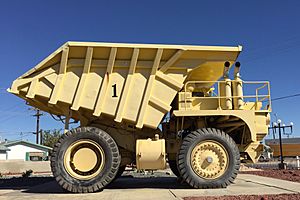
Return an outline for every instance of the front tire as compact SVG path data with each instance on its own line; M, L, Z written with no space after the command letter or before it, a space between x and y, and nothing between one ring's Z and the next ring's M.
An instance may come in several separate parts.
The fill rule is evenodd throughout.
M102 130L94 127L84 127L80 128L77 128L68 132L61 137L53 149L51 160L51 168L54 176L59 185L63 187L65 190L76 193L82 193L95 192L101 190L112 181L117 174L121 159L117 144L111 136Z
M169 166L173 174L176 175L179 179L180 177L180 173L178 169L177 162L176 160L170 160L169 161L168 160Z
M122 166L120 166L116 175L115 178L116 179L120 178L124 172L126 168L126 165Z
M227 134L220 130L211 128L202 128L187 135L183 140L178 156L178 168L182 178L191 186L195 188L224 188L234 181L238 173L240 165L240 157L238 148L232 138Z

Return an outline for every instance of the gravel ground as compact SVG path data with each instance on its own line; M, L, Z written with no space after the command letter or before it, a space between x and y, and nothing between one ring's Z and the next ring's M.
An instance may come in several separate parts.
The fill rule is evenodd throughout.
M300 198L300 194L281 194L279 195L248 195L232 196L228 196L214 197L210 196L202 197L187 197L183 199L186 200L299 200Z
M296 182L300 182L300 170L262 170L260 171L244 171L239 173L243 173L256 175L268 177L275 178L283 180L291 181Z

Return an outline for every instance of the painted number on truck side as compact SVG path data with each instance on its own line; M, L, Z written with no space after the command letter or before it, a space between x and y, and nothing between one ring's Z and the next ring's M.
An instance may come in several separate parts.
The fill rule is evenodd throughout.
M118 97L117 94L117 87L115 83L113 86L112 84L113 91L113 93L112 97Z

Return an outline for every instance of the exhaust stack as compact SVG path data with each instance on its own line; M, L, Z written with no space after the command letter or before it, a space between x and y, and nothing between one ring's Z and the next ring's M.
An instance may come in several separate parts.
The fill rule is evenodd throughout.
M225 107L227 110L231 110L232 108L232 92L231 85L232 87L231 80L229 77L229 72L230 62L226 61L224 64L224 68L223 75L225 83Z
M240 66L241 66L240 62L236 62L235 64L234 75L233 90L234 102L234 109L238 110L242 110L244 108L243 91L243 82L240 75Z

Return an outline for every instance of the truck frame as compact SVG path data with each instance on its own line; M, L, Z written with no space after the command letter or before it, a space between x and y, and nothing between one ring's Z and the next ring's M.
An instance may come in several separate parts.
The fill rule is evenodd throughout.
M239 170L240 162L256 162L264 147L259 143L268 132L271 111L270 84L266 81L242 81L240 74L240 63L236 61L243 47L240 47L144 44L103 43L95 42L67 42L33 68L15 80L7 91L26 100L28 104L54 115L65 116L65 132L54 147L51 157L51 169L59 185L71 192L82 193L99 191L121 175L127 165L134 164L138 169L153 170L166 168L168 164L174 174L195 188L216 188L225 187L234 181ZM80 127L70 130L69 127L70 118L80 121ZM234 68L233 79L230 78L230 68Z

